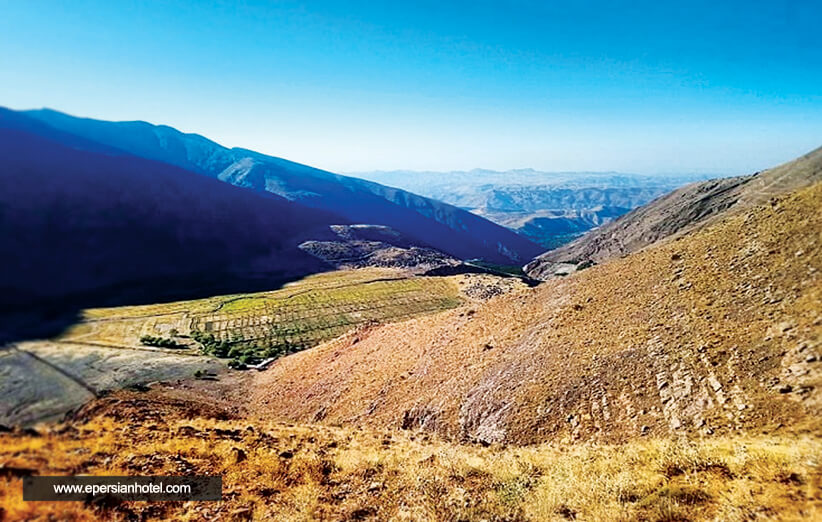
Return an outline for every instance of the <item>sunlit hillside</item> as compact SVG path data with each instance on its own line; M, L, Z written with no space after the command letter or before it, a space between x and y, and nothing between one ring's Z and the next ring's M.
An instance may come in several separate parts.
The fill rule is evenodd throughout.
M822 445L816 436L740 434L708 438L642 438L623 445L593 445L481 446L452 444L424 433L349 429L312 425L288 425L234 418L216 405L206 406L123 393L87 407L72 424L57 426L44 433L0 433L0 517L9 520L38 519L79 520L117 519L238 520L259 519L292 520L487 520L491 521L602 520L684 521L689 520L810 520L822 517ZM211 474L223 476L223 502L127 502L118 504L65 502L23 502L20 498L21 476L34 472L42 474L145 475Z

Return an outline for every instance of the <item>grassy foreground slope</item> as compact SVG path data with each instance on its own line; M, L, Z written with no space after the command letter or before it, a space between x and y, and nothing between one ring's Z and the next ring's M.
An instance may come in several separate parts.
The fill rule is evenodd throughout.
M251 520L487 520L491 521L604 520L680 521L685 520L820 519L822 506L819 439L811 437L740 435L703 440L641 439L622 445L590 445L513 447L455 445L418 433L355 430L313 425L296 426L239 419L214 404L148 399L146 395L122 393L87 406L72 424L57 426L38 435L0 432L0 519L117 520ZM79 474L106 475L222 475L224 501L144 503L22 502L22 475L33 471L45 475Z
M343 338L284 360L257 377L253 405L262 414L273 418L390 428L423 428L462 441L531 443L552 440L625 441L644 435L770 433L806 425L816 430L820 417L822 300L822 183L730 216L720 222L677 240L542 285L532 292L505 295L469 311L458 310L373 329L352 339Z

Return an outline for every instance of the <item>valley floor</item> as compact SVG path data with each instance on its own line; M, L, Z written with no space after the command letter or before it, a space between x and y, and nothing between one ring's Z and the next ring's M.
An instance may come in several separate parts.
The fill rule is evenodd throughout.
M29 425L58 418L104 392L156 382L192 379L197 375L224 378L227 360L251 357L258 361L308 348L364 325L398 321L464 305L524 286L519 280L479 274L438 277L419 277L399 269L367 268L354 270L339 270L310 276L277 290L248 294L227 295L188 301L84 310L82 319L54 339L23 342L0 347L0 425ZM195 332L213 339L212 346L226 350L221 359L203 355L204 347L193 339ZM171 348L149 346L140 341L146 337L174 342Z

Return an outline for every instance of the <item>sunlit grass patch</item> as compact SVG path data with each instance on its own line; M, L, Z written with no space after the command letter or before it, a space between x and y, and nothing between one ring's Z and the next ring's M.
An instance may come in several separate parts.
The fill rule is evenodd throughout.
M425 433L360 430L315 425L293 426L261 421L163 417L165 421L144 420L131 409L119 415L115 411L68 430L40 435L0 434L0 461L6 466L30 467L44 474L217 474L224 479L224 501L203 506L197 503L165 504L161 508L132 504L102 513L96 507L78 503L32 504L19 501L19 478L0 475L0 507L8 518L100 519L118 516L185 519L256 517L284 520L343 519L412 520L560 520L682 521L691 520L814 519L820 515L822 474L819 465L822 442L813 436L726 436L707 439L643 439L617 445L590 444L481 447L451 443Z

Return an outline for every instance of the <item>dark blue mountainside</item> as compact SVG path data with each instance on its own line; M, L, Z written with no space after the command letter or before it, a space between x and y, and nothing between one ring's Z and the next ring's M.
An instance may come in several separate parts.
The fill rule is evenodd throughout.
M310 207L339 214L351 222L386 225L429 246L461 259L478 258L500 263L524 262L543 252L543 248L507 229L469 212L441 202L364 180L335 174L285 160L238 148L228 149L199 135L182 133L168 126L158 126L143 122L112 122L80 118L49 110L37 110L24 113L62 131L148 159L164 162L239 186L275 194Z
M298 204L275 195L237 188L163 162L143 159L51 127L13 111L0 110L0 312L47 307L59 310L76 306L122 303L255 288L269 288L283 281L329 268L297 247L303 241L335 237L328 225L348 222L343 217Z

